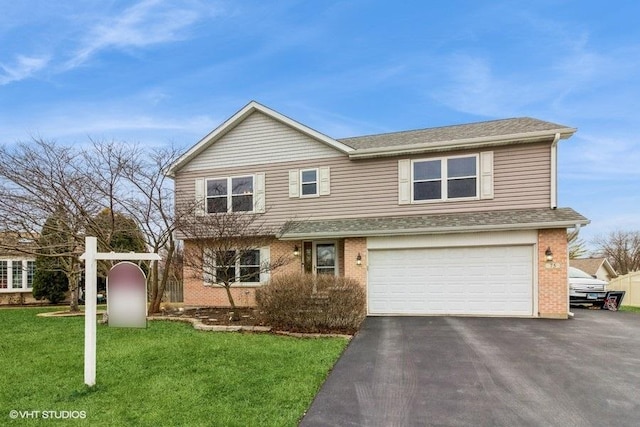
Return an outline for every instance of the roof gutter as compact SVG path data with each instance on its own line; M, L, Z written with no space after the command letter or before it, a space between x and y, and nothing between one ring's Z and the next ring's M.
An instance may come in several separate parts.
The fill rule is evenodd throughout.
M578 130L574 128L563 128L552 134L550 131L542 131L522 133L499 136L494 136L470 138L446 141L429 142L391 147L382 147L359 149L349 153L349 158L354 159L405 155L420 152L422 153L464 149L469 148L496 146L518 143L528 143L542 140L546 138L553 137L556 144L557 142L556 138L563 139L568 138Z
M450 227L432 227L380 230L352 230L341 232L326 231L307 233L288 233L277 237L281 240L296 240L318 238L371 237L383 237L403 235L428 234L445 234L490 231L504 231L565 228L570 228L577 225L575 220L573 221L565 221L519 224L505 224ZM586 225L590 223L589 219L578 223L581 225Z

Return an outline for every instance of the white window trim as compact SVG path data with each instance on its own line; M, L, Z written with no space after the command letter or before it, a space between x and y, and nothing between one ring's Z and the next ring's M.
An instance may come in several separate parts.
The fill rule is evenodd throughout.
M323 167L296 169L289 170L288 177L289 198L312 198L326 196L330 195L330 166L321 166ZM302 180L302 172L313 170L316 172L316 194L304 195L302 193L302 189L303 185Z
M249 211L239 211L237 212L256 213L256 205L255 201L256 195L256 179L255 174L244 174L240 175L217 177L213 177L204 179L204 212L207 214L213 215L217 213L225 213L223 212L208 212L208 198L222 198L222 196L208 196L207 190L208 188L208 182L214 180L227 180L227 213L233 213L232 207L233 205L232 180L235 178L252 178L252 209Z
M236 262L235 266L236 274L236 281L232 282L231 287L253 287L262 286L269 278L269 274L261 271L260 274L260 281L256 282L243 282L237 281L240 275L239 271L241 266L239 257L236 257ZM263 270L266 262L268 263L269 248L257 248L253 250L259 251L259 255L260 269ZM206 280L207 275L215 280L215 273L213 272L203 271L203 285L206 287L222 287L223 285L219 283L212 283ZM210 263L210 267L215 271L216 265L214 258ZM211 252L210 252L204 256L211 258L212 256ZM266 254L267 260L263 260Z
M480 179L481 177L479 169L479 154L473 154L428 158L424 158L411 160L410 177L411 203L414 204L445 202L471 201L480 199ZM449 198L447 188L448 181L449 179L447 175L447 160L458 158L469 158L474 156L476 165L476 172L475 176L476 182L475 196L469 197L463 197ZM415 200L414 195L414 163L427 162L429 161L440 161L441 167L441 174L440 178L441 184L441 198L437 199L419 200ZM471 178L471 175L467 177L456 177L452 179L458 179Z
M319 189L320 185L319 168L307 168L305 169L300 169L299 174L299 183L300 181L299 190L299 198L306 198L319 197L320 194ZM311 184L315 182L316 188L316 192L313 194L303 194L303 189L305 184ZM303 172L314 171L315 173L315 181L305 182L303 179Z
M32 259L8 258L4 258L0 260L7 263L7 288L0 288L0 293L30 292L32 293L33 287L29 288L27 287L28 283L28 262L36 262ZM13 262L20 261L22 264L22 288L13 288ZM34 270L35 272L35 265Z

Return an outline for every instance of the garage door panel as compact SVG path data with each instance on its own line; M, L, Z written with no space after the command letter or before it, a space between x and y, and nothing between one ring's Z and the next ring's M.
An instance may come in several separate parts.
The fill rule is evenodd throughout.
M533 315L533 245L516 246L413 249L369 250L368 290L369 314L460 314L483 315Z

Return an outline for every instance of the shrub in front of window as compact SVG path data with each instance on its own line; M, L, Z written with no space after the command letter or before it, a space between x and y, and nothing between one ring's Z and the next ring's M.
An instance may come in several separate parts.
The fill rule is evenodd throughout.
M52 304L56 304L64 300L66 291L69 289L68 280L65 274L59 271L53 271L40 268L35 271L33 282L33 296L38 300L47 299Z
M315 275L299 273L275 275L268 284L257 290L256 294L257 306L264 317L264 321L275 329L309 333L326 332L334 332L351 334L357 331L365 316L365 309L366 297L364 288L355 280L348 278L329 275Z

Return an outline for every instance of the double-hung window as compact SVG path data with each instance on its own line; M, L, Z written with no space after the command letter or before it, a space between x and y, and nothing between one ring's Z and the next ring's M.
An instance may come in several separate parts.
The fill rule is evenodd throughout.
M27 266L26 275L26 285L27 289L32 289L33 287L33 281L35 270L35 261L26 261Z
M418 201L465 199L473 199L478 197L478 155L419 160L412 161L412 201Z
M206 179L206 213L212 213L241 212L249 212L253 211L254 201L254 177L250 175L247 176Z
M11 262L12 266L12 288L17 289L23 289L23 264L22 260L16 261L15 260Z
M4 260L0 260L0 288L5 289L9 288L8 283L8 261Z
M302 169L300 172L301 194L301 197L310 197L319 195L318 190L318 169Z
M205 281L209 281L215 283L255 283L260 282L261 265L260 262L260 250L246 250L242 251L231 250L227 251L216 251L215 254L211 254L211 260L213 265L209 266L214 275L205 275Z

